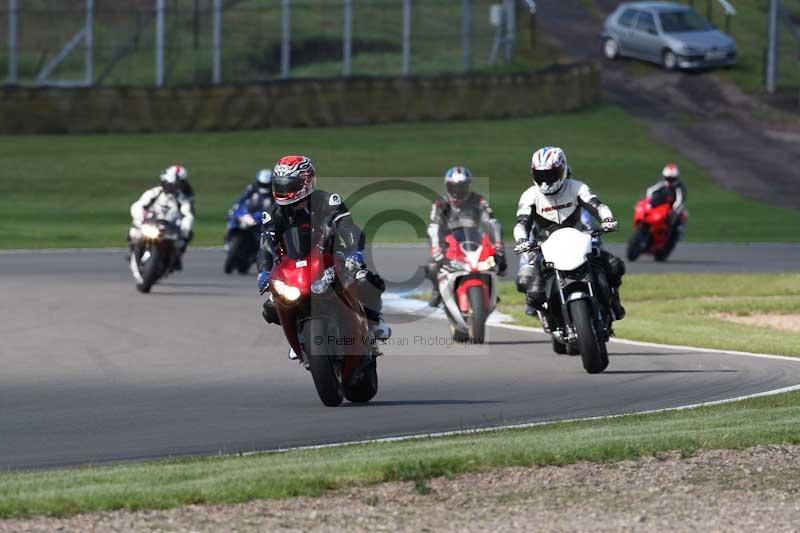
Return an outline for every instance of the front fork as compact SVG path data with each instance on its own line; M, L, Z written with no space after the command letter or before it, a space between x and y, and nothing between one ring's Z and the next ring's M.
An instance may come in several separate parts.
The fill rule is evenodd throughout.
M573 343L577 341L577 334L573 322L564 290L561 276L559 271L554 269L561 306L562 316L566 337L561 339L563 341ZM595 293L595 289L592 282L593 275L590 269L589 276L590 281L586 283L588 290L594 318L596 332L599 338L605 342L609 340L608 329L603 319L603 311Z

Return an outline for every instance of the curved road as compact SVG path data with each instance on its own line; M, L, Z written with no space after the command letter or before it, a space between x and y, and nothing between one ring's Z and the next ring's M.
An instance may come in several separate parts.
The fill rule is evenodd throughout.
M585 375L578 359L554 355L542 335L491 327L485 347L448 346L447 326L440 320L394 315L395 335L380 361L381 390L372 405L326 409L318 402L309 374L285 357L286 345L278 329L262 323L253 277L221 275L222 253L216 250L193 250L186 256L186 271L156 286L149 296L137 294L119 252L0 253L0 362L0 469L56 466L190 454L244 451L531 421L540 421L637 411L733 397L800 383L800 365L790 361L613 345L610 370L599 376ZM745 271L765 263L764 258L776 253L796 266L800 247L759 245L758 255L733 247L683 247L673 268L701 267ZM397 281L424 257L424 248L377 247L374 260L386 278ZM712 248L717 259L698 259ZM648 261L636 265L638 271L647 269Z

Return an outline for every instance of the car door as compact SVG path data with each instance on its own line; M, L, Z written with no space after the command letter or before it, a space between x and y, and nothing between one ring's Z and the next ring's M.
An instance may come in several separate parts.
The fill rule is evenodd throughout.
M636 23L632 31L631 45L634 55L642 59L659 62L661 61L662 45L656 24L655 17L651 12L642 11L637 18Z
M621 55L634 55L631 45L632 32L636 22L639 11L634 9L626 9L619 17L616 22L616 35Z

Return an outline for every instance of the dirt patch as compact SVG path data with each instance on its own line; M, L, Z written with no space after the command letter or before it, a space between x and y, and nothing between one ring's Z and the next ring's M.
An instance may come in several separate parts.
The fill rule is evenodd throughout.
M767 327L784 331L800 332L800 315L796 314L758 314L743 316L725 313L714 314L714 317L744 325L763 327Z
M278 501L261 501L229 506L190 506L168 511L116 512L84 515L64 520L48 518L0 521L0 531L220 531L312 530L323 531L373 531L377 530L434 531L544 530L548 531L605 530L669 531L674 530L775 531L795 530L800 518L798 491L800 476L800 446L761 446L742 451L705 451L687 458L677 451L643 459L609 464L582 463L560 467L511 468L421 483L399 482L352 490L314 499L306 498Z

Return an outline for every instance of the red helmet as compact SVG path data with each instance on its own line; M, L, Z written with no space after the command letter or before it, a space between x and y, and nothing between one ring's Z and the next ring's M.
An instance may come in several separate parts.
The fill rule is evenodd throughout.
M662 177L669 182L673 182L679 178L680 173L677 164L669 163L663 168L662 173Z
M272 187L274 200L279 205L289 205L300 201L306 198L315 190L316 180L316 173L311 159L305 156L297 155L289 155L281 158L274 168Z

